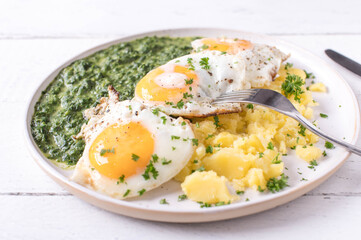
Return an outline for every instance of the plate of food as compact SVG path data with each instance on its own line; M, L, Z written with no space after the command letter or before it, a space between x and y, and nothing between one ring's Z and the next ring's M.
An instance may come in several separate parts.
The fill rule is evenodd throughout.
M38 87L29 102L25 123L25 136L31 153L38 165L54 180L71 193L87 202L104 209L124 215L149 220L171 222L203 222L234 218L260 212L288 202L315 188L333 174L346 161L349 151L321 139L293 119L267 108L253 104L229 103L214 105L212 101L222 94L252 88L268 88L284 94L302 115L325 132L351 143L356 143L359 131L360 115L357 101L353 92L345 80L321 59L294 45L272 37L235 30L234 29L175 29L149 32L123 38L92 48L69 60L52 72Z

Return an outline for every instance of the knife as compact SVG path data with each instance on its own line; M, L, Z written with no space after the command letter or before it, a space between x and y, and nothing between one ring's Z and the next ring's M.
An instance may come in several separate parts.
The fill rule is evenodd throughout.
M354 61L349 58L345 57L345 56L330 49L328 49L324 51L328 56L329 57L337 63L342 66L356 74L360 76L361 76L361 65L358 63Z

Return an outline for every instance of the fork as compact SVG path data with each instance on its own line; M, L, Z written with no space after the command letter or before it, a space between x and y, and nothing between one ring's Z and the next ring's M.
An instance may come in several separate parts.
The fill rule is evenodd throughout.
M275 91L267 89L247 89L249 90L244 90L223 94L215 99L211 104L234 103L249 103L261 105L270 108L274 110L290 117L294 119L300 123L309 130L315 134L328 141L333 142L346 148L350 151L358 155L361 155L361 149L355 146L344 141L340 140L328 135L320 130L305 118L299 113L291 102L283 95Z

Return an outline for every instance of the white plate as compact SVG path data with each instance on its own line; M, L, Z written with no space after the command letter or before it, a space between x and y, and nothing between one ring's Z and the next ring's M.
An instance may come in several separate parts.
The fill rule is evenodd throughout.
M243 216L266 210L288 202L302 195L316 187L333 174L345 161L349 154L346 150L340 147L328 151L328 156L320 161L316 171L309 169L307 163L291 154L295 151L290 151L290 155L283 159L288 170L284 173L289 176L289 187L277 194L248 191L240 202L224 206L209 208L201 208L198 204L188 200L180 202L176 199L182 193L178 182L171 181L154 190L149 192L138 198L124 201L114 199L98 193L68 180L71 171L64 171L45 158L35 143L31 134L30 122L34 111L34 106L42 92L61 70L77 59L83 58L119 42L129 41L146 36L197 36L214 37L225 36L235 38L247 39L252 41L276 46L286 53L291 53L290 61L297 67L302 68L314 73L317 81L323 82L328 87L328 93L315 93L314 98L320 103L320 107L315 107L315 117L319 122L319 127L327 133L351 143L356 142L360 126L360 115L356 97L345 80L321 59L302 49L293 45L272 37L234 30L220 29L203 29L178 29L149 32L119 39L93 48L71 59L58 68L45 79L35 92L29 103L26 115L26 139L31 153L36 161L45 172L59 184L73 194L86 201L101 208L117 213L137 218L157 221L174 222L203 222L220 220ZM165 206L158 203L161 198L166 198L170 204ZM328 114L328 120L318 117L320 112ZM325 142L321 140L318 144L322 149ZM309 181L301 181L302 177ZM251 199L246 203L245 198ZM296 173L302 171L302 175Z

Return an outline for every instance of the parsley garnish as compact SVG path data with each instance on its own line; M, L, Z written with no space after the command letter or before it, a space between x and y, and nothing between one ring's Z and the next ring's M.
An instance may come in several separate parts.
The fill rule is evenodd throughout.
M198 160L195 159L193 162L194 164L198 163Z
M280 154L278 153L274 159L272 160L272 164L279 164L283 161L279 159L278 158Z
M193 172L197 171L201 172L205 171L205 170L204 166L201 166L201 167L193 171Z
M213 151L213 147L210 145L209 144L206 148L206 153L211 153L212 155Z
M320 117L324 118L328 118L328 115L326 114L320 113Z
M172 146L172 151L176 150L176 147Z
M159 173L155 168L153 163L155 163L157 162L159 157L155 154L152 155L152 160L150 160L148 165L147 165L143 175L142 173L142 175L145 180L149 180L150 178L150 173L151 173L154 179L158 179L157 178L159 174Z
M152 159L154 163L158 162L159 157L158 156L157 154L153 154L152 157Z
M169 204L166 200L165 198L164 198L160 200L160 204Z
M297 125L301 128L300 129L298 132L300 135L305 136L305 132L306 128L301 124L300 123Z
M128 107L130 111L132 110L132 106L130 104Z
M139 196L143 195L146 191L147 190L143 189L139 191L138 190Z
M122 175L118 178L119 180L118 179L117 184L124 183L125 181L125 175L124 174Z
M219 123L219 117L217 116L212 117L214 118L214 124L216 127L217 128L221 127L221 125Z
M184 93L183 94L183 98L185 99L189 98L193 98L193 95L188 93L188 92Z
M204 57L203 59L202 57L199 63L202 68L202 69L207 70L211 69L210 68L209 62L209 58L208 57Z
M309 78L315 79L314 78L316 77L313 75L314 74L310 72L309 74L305 69L304 71L306 75L307 80Z
M272 192L273 193L278 192L289 185L287 184L288 180L288 176L281 174L281 178L278 178L280 179L274 177L269 179L268 183L267 181L267 186L268 190Z
M136 162L136 160L137 162L140 157L138 155L134 154L132 154L132 160Z
M181 126L185 126L186 124L186 122L184 120L181 124Z
M168 160L164 157L160 160L162 160L162 165L167 165L171 163L172 161L173 160Z
M264 153L262 152L259 153L259 158L262 158L264 155Z
M193 146L198 146L198 139L193 138L192 141Z
M326 151L324 150L322 154L325 158L327 155Z
M326 141L325 143L325 147L328 149L334 149L335 148L333 144L330 142Z
M164 116L161 117L162 121L162 125L163 123L165 125L167 120L168 119Z
M312 160L311 162L310 160L310 166L309 164L308 168L313 169L314 169L315 166L318 166L318 164L316 160Z
M115 149L113 148L111 149L101 149L100 154L100 156L103 156L107 153L115 153Z
M272 142L269 142L267 146L267 149L274 150L274 146Z
M191 85L193 82L193 78L189 78L191 79L185 79L186 86L187 85ZM191 89L190 88L190 90L191 90Z
M294 100L298 102L300 102L300 95L305 92L301 88L303 84L304 86L304 81L298 76L293 74L291 75L287 75L287 76L285 80L282 84L282 90L286 97L288 97L292 95L294 95Z
M187 58L187 62L189 66L189 68L187 69L191 70L195 70L195 68L192 61L194 59L190 58Z
M206 140L213 137L215 136L212 134L208 134L208 137L207 135Z
M259 184L257 190L260 192L264 192L264 188L263 190Z
M287 62L285 66L285 70L289 70L288 69L293 67L293 65L294 64L290 63Z
M125 197L132 191L130 189L126 189L128 190L124 193L123 197Z
M152 110L152 113L157 116L159 115L159 113L160 109L158 108L156 108Z
M196 122L196 128L199 128L200 127L199 122Z
M237 195L241 195L245 193L246 192L242 191L237 190L236 193Z
M180 139L180 136L176 136L172 135L171 138L171 140L178 139Z
M208 203L198 202L199 203L201 208L207 208L212 207L212 205Z
M180 195L178 197L178 201L182 201L186 199L187 199L187 195L185 194Z
M246 107L249 109L254 109L254 108L253 104L248 104Z
M173 108L178 108L179 109L183 108L184 104L183 99L181 99L181 100L177 102L176 106L173 106Z

